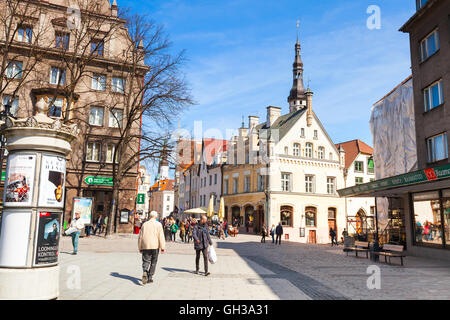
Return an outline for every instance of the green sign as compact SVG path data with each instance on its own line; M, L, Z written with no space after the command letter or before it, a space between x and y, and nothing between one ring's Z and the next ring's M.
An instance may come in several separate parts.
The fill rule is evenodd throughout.
M138 194L137 197L137 204L145 204L145 194Z
M112 186L113 184L113 179L109 177L95 177L89 176L85 178L85 183L89 185L95 185L108 186Z
M407 174L391 177L365 184L360 185L345 189L339 190L337 191L341 197L346 196L353 196L369 192L379 191L397 187L399 187L411 185L449 178L450 178L450 165L445 165L445 166L412 172Z
M2 171L1 176L1 181L5 181L6 177L6 172L4 171Z

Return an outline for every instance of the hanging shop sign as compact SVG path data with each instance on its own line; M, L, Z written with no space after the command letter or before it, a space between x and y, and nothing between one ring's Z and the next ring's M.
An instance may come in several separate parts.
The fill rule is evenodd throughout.
M8 159L6 185L4 196L4 205L9 206L31 206L33 194L33 186L35 177L36 155L24 154L9 154Z
M113 178L109 177L97 177L89 176L85 178L85 183L89 185L112 186L113 186Z
M400 187L439 180L447 178L450 178L450 165L446 165L440 167L417 171L406 174L383 179L379 180L369 183L360 185L345 189L338 190L339 196L350 196L371 192L384 190L397 187Z
M59 246L61 223L61 214L59 213L40 212L37 216L37 230L35 250L34 263L35 266L58 264Z
M50 155L43 155L42 157L41 172L39 194L39 206L44 207L52 207L63 208L64 204L64 190L65 184L66 162L65 157Z
M138 194L137 197L137 204L145 204L145 194Z

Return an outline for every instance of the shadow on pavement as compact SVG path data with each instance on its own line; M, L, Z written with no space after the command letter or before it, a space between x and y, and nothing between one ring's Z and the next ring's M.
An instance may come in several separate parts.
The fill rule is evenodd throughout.
M259 245L259 242L242 242L238 243L228 242L217 242L217 248L234 250L238 255L245 258L262 267L275 273L274 275L264 275L260 274L260 276L266 284L280 299L291 299L294 297L288 297L282 288L274 284L274 280L280 279L288 281L312 300L347 300L348 298L339 292L304 274L294 271L283 266L275 261L272 261L255 251L248 251L249 246ZM278 245L274 245L267 243L262 246L269 246L278 247ZM251 268L255 270L252 265L248 264Z
M171 268L163 267L162 269L169 272L174 273L186 273L195 274L195 272L191 270L179 269L175 268Z
M135 284L141 286L141 279L136 278L131 276L125 275L120 274L116 272L111 272L111 276L122 279L131 281Z

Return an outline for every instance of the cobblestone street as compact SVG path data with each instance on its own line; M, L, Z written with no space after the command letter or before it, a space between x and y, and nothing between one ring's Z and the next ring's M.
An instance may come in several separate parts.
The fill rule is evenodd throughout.
M75 256L69 254L72 249L70 238L66 237L61 241L60 272L60 299L98 299L207 300L247 299L264 300L274 300L383 299L450 299L450 263L407 257L405 261L405 267L375 263L381 268L381 290L369 290L367 286L367 268L374 263L369 260L345 255L342 251L342 246L333 248L326 246L283 243L281 247L273 245L270 240L265 244L261 244L258 237L250 235L240 235L236 238L227 238L225 241L214 239L217 249L218 263L210 266L211 277L192 274L195 269L195 254L192 244L176 243L168 243L166 253L160 255L153 284L141 286L141 256L137 251L137 235L118 235L111 239L93 237L80 239L79 253ZM76 270L80 271L80 287L76 288L74 277Z

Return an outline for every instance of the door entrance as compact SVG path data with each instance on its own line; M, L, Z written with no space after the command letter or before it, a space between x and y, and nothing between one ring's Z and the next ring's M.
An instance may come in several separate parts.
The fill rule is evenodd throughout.
M311 244L315 244L317 243L316 234L316 230L310 230L309 233L308 243Z

